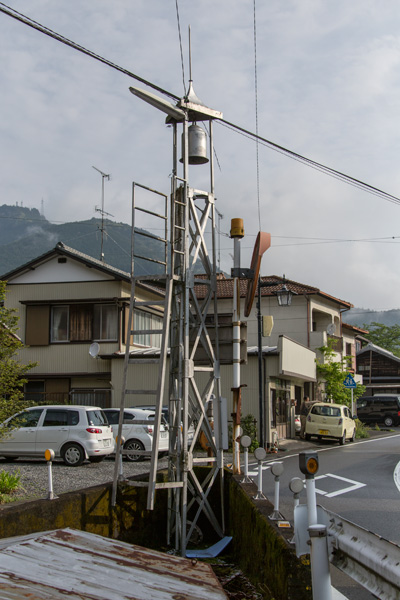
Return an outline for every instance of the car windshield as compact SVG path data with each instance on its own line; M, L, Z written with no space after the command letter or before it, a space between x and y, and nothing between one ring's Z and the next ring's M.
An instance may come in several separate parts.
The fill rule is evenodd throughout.
M311 413L315 415L333 417L340 417L340 408L327 405L325 406L320 406L316 405L312 407Z
M108 425L108 421L106 416L104 412L102 410L98 409L99 410L91 410L87 411L87 417L89 425L93 426L100 425Z

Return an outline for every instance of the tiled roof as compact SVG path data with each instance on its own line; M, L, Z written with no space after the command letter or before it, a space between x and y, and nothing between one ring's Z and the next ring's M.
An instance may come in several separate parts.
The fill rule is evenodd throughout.
M271 284L266 287L261 287L261 297L273 296L281 289L284 282L289 290L298 295L319 295L332 301L338 303L347 308L352 308L351 303L341 300L323 292L318 288L287 279L283 280L282 277L273 275L261 277L261 282ZM233 297L233 279L219 276L217 279L217 295L220 299ZM209 287L201 284L196 284L196 294L198 298L204 297L208 291ZM245 298L247 291L248 284L246 279L239 279L240 296ZM196 279L202 278L197 276Z
M354 325L349 324L344 322L342 322L342 327L343 327L352 331L356 333L364 334L368 334L370 330L366 330L361 328Z

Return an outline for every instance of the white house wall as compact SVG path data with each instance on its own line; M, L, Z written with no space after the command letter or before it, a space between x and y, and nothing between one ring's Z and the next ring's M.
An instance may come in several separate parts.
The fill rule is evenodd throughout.
M283 336L280 336L278 345L279 355L279 366L280 374L287 377L297 377L307 381L316 381L316 373L315 352Z
M107 281L115 279L109 274L95 268L91 268L80 262L67 257L66 262L59 262L59 257L55 256L47 261L42 263L35 268L18 275L16 279L11 279L12 283L27 284L50 283L59 282L57 283L73 282L98 281Z

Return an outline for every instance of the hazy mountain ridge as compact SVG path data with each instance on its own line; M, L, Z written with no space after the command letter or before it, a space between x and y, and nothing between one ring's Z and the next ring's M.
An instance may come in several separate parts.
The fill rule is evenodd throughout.
M101 220L94 218L90 220L59 224L50 223L38 210L19 206L1 205L0 210L0 274L3 275L52 249L59 241L94 258L100 259L101 245ZM104 248L105 262L126 272L130 272L131 225L105 220ZM390 326L400 323L400 309L377 311L361 308L354 308L343 314L343 321L352 325L361 327L365 324L377 322ZM161 243L141 236L136 236L134 253L159 258L162 252ZM135 264L142 272L153 273L157 272L157 265L138 259Z
M94 258L100 259L101 247L101 220L96 218L86 221L58 224L52 224L39 214L39 210L16 206L2 205L0 209L0 274L3 275L52 249L60 241L73 248ZM104 259L106 263L130 273L131 225L104 220L104 231L103 245ZM135 253L143 256L160 257L161 243L141 236L136 236L135 243ZM139 259L135 262L137 267L143 273L155 273L160 268L155 265Z
M361 327L365 324L369 324L373 322L377 322L387 326L392 326L400 323L400 309L394 309L382 311L375 311L370 309L354 308L349 311L343 313L343 321L349 324Z

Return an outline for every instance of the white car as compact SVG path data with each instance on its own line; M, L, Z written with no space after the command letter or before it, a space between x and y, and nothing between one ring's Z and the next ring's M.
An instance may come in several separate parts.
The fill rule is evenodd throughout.
M342 446L348 438L352 443L355 439L356 424L347 406L338 404L322 403L315 403L310 410L307 417L305 429L305 439L310 440L311 436L315 436L319 439L324 437L337 439Z
M170 425L169 420L169 410L168 406L162 406L162 417L164 421L164 425L166 423L168 430ZM190 423L188 429L188 446L190 446L192 442L194 437L195 429L193 423ZM155 412L155 405L142 405L137 407L131 407L134 408L149 410ZM182 424L181 427L182 430Z
M128 460L132 462L143 460L144 456L135 453L135 451L146 451L151 452L153 445L153 441L154 423L155 415L154 411L135 408L125 408L122 429L122 435L125 440L124 445L124 450L130 450L133 452L123 456ZM114 408L103 410L113 431L114 439L118 433L120 409ZM169 436L167 428L162 422L160 426L159 448L159 452L163 453L167 453L169 448Z
M88 406L74 406L55 405L31 407L13 416L6 420L0 427L8 429L0 439L0 455L10 460L22 457L44 458L45 450L50 449L54 450L56 458L61 457L67 466L79 466L87 459L92 462L99 462L114 451L114 441L111 428L101 408Z

